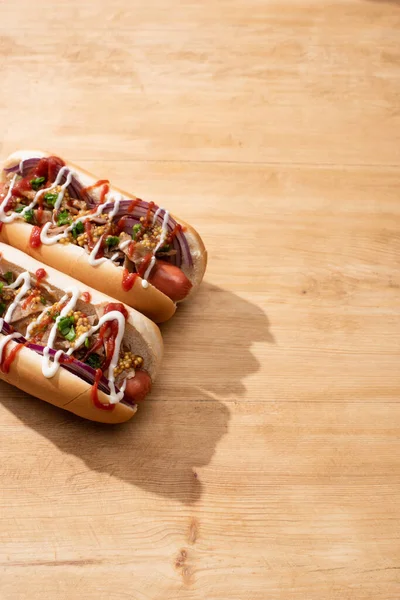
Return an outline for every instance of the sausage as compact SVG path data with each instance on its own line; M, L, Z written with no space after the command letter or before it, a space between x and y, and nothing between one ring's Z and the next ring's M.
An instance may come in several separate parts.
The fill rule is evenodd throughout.
M128 403L134 404L143 401L151 389L151 380L149 375L146 371L142 370L137 370L134 378L127 379L124 398Z
M172 300L175 302L182 300L187 296L192 286L192 284L181 269L164 261L157 260L148 279L148 281Z

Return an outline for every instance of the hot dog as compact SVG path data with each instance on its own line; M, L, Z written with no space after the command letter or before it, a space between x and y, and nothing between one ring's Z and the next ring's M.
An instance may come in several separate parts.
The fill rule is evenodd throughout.
M0 378L41 399L91 420L108 423L119 423L130 419L136 411L138 401L142 402L149 392L160 363L162 352L162 340L157 326L147 318L133 309L47 266L5 244L0 243Z
M206 266L207 255L201 238L193 228L172 216L168 211L110 186L109 180L99 180L75 166L66 163L60 158L36 151L21 151L13 154L5 161L1 174L0 205L0 239L40 260L133 307L157 322L165 321L173 315L177 303L187 298L200 285Z

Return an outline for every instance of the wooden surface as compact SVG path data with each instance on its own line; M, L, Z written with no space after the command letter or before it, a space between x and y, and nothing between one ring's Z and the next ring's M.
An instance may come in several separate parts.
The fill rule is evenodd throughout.
M22 147L43 147L68 158L146 199L164 204L199 229L210 252L209 268L201 292L163 328L166 350L163 368L151 398L129 425L111 428L86 423L2 384L0 408L1 478L0 513L0 595L3 600L398 600L400 596L400 403L400 286L399 185L400 3L396 1L324 0L146 0L56 0L4 0L0 6L0 156Z

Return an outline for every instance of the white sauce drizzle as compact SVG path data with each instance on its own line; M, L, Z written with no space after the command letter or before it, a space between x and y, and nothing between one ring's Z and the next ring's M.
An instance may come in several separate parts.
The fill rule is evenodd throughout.
M114 404L118 402L123 398L126 385L126 378L120 387L120 392L116 393L115 384L114 369L116 368L119 356L121 343L124 335L125 323L125 318L121 312L117 311L111 311L101 317L97 325L94 326L86 332L81 335L75 342L74 347L68 350L66 354L70 355L84 343L86 339L98 330L105 322L110 321L117 320L118 324L118 333L115 342L114 350L108 370L108 383L110 390L110 403Z
M116 337L114 350L108 370L108 385L110 389L109 400L111 404L116 404L123 398L127 379L125 379L119 388L119 392L116 392L114 371L118 363L121 345L125 330L125 317L120 311L111 311L100 318L98 323L76 339L74 346L69 348L66 353L70 356L92 335L98 331L105 322L117 320L118 324L118 332ZM47 343L43 350L42 363L42 373L47 378L54 377L60 366L60 358L65 353L62 349L57 351L52 359L50 352L53 348L57 333L58 325L61 319L74 309L81 294L80 288L74 286L66 289L66 294L59 300L60 304L67 302L56 319L51 329ZM3 287L10 289L15 289L23 283L22 287L9 307L4 318L0 318L0 332L5 322L9 322L15 309L22 298L31 287L31 277L29 272L22 272L12 284ZM47 316L48 308L46 306L37 319L29 324L25 334L26 340L30 337L32 330ZM15 332L3 337L0 341L0 364L2 358L2 354L5 346L9 340L20 337L21 333Z
M119 249L122 250L128 246L132 241L132 239L129 239L125 240L119 244Z
M150 262L148 267L145 272L142 281L142 287L147 288L149 284L147 280L153 268L156 261L155 255L159 248L163 246L165 242L166 236L167 238L168 229L169 211L165 211L162 226L162 230L159 242L153 251L153 255ZM162 209L157 209L157 210L153 218L153 225L155 222L155 220Z
M115 194L113 198L114 204L114 206L111 212L110 213L110 217L112 218L118 213L120 205L122 198L120 194Z
M66 288L67 293L61 298L60 303L64 303L68 299L67 303L61 311L50 331L48 342L43 351L42 370L43 375L47 378L53 377L57 371L60 365L59 360L64 351L61 350L57 351L52 362L49 359L50 349L53 349L53 345L56 337L59 321L69 313L75 306L77 301L80 296L80 290L76 287ZM71 294L71 298L69 298L69 293Z
M9 289L15 289L20 286L23 281L23 284L20 290L8 308L4 318L6 322L10 321L13 313L22 298L27 292L31 287L31 278L29 272L24 272L19 274L16 280L11 284L5 287Z
M41 242L45 245L52 245L59 241L60 239L67 238L69 233L77 223L81 222L100 216L106 206L113 204L113 202L107 202L109 203L100 204L97 209L95 213L88 214L78 218L69 226L61 233L56 235L50 236L47 235L49 229L52 225L52 223L47 223L42 227L40 236Z
M88 261L91 266L96 266L108 260L108 259L104 257L96 258L97 254L98 251L101 245L104 235L105 234L103 234L93 248L89 255Z
M9 188L7 194L3 200L0 205L0 220L3 222L7 223L13 221L15 217L13 217L13 215L18 213L12 213L12 215L7 216L5 213L5 208L8 202L12 195L12 191L17 177L17 174L15 174L12 180Z
M5 208L9 199L11 198L13 188L16 180L17 174L13 177L7 194L0 206L0 221L7 223L13 222L17 218L23 219L26 213L36 205L42 195L56 188L60 183L62 177L65 172L68 171L66 182L61 187L57 201L54 208L59 208L60 205L65 193L65 191L72 179L72 172L66 167L62 167L58 173L55 181L49 187L39 190L35 195L31 203L23 208L21 212L12 212L8 215L5 214Z
M58 197L54 205L54 211L59 209L60 207L65 194L65 191L70 184L71 183L73 174L72 173L67 167L62 167L59 172L56 180L54 184L52 185L58 185L60 184L56 183L60 176L60 181L61 179L60 174L65 171L63 170L68 170L68 172L66 180L62 186L60 192L58 193ZM53 219L54 217L55 211L54 213L53 211Z
M2 362L3 356L3 352L6 345L9 341L22 336L19 333L15 332L14 333L4 336L0 341L0 363Z

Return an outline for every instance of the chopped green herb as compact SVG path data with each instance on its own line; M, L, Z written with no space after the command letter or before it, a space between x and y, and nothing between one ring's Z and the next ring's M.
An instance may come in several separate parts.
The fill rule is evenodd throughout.
M97 354L93 353L95 354L90 354L85 362L89 365L94 369L96 369L100 368L101 362L101 357Z
M89 338L86 338L84 344L86 348L89 348L90 345Z
M139 223L133 226L132 236L133 240L135 240L137 236L141 229L142 225Z
M69 331L65 334L63 334L65 338L69 341L73 341L76 337L76 335L74 327L71 327Z
M84 225L82 221L78 221L73 225L72 232L73 237L77 239L78 235L84 232Z
M13 273L11 271L7 271L9 272L4 273L3 278L8 282L6 283L11 284L13 280Z
M15 210L15 212L20 213L24 210L25 207L23 206L19 206L21 207L17 207Z
M116 246L119 242L119 237L117 236L108 236L105 241L106 246L109 248Z
M3 290L4 284L3 282L0 282L0 294L1 294Z
M47 179L44 177L39 177L32 179L30 182L32 189L35 189L33 190L37 191L45 181Z
M50 310L49 312L48 310L47 314L50 315L51 315L52 319L52 320L56 321L57 318L60 314L60 312L55 312L52 316Z
M58 197L58 194L56 193L46 193L44 196L45 201L51 206L54 207Z
M71 317L63 317L59 320L58 324L58 328L61 332L64 329L69 329L74 323L74 319Z
M25 212L23 216L25 220L29 223L33 223L34 217L34 213L33 209L29 209L29 210Z
M69 341L73 341L76 337L75 329L73 325L75 320L71 317L63 317L58 321L57 327L63 337L64 337Z
M0 304L0 315L4 315L3 314L6 308L6 304L2 302Z
M58 216L57 221L58 226L68 225L71 223L71 219L70 215L67 210L64 210L60 212Z
M46 300L42 295L40 298L40 302L45 305L46 304Z

